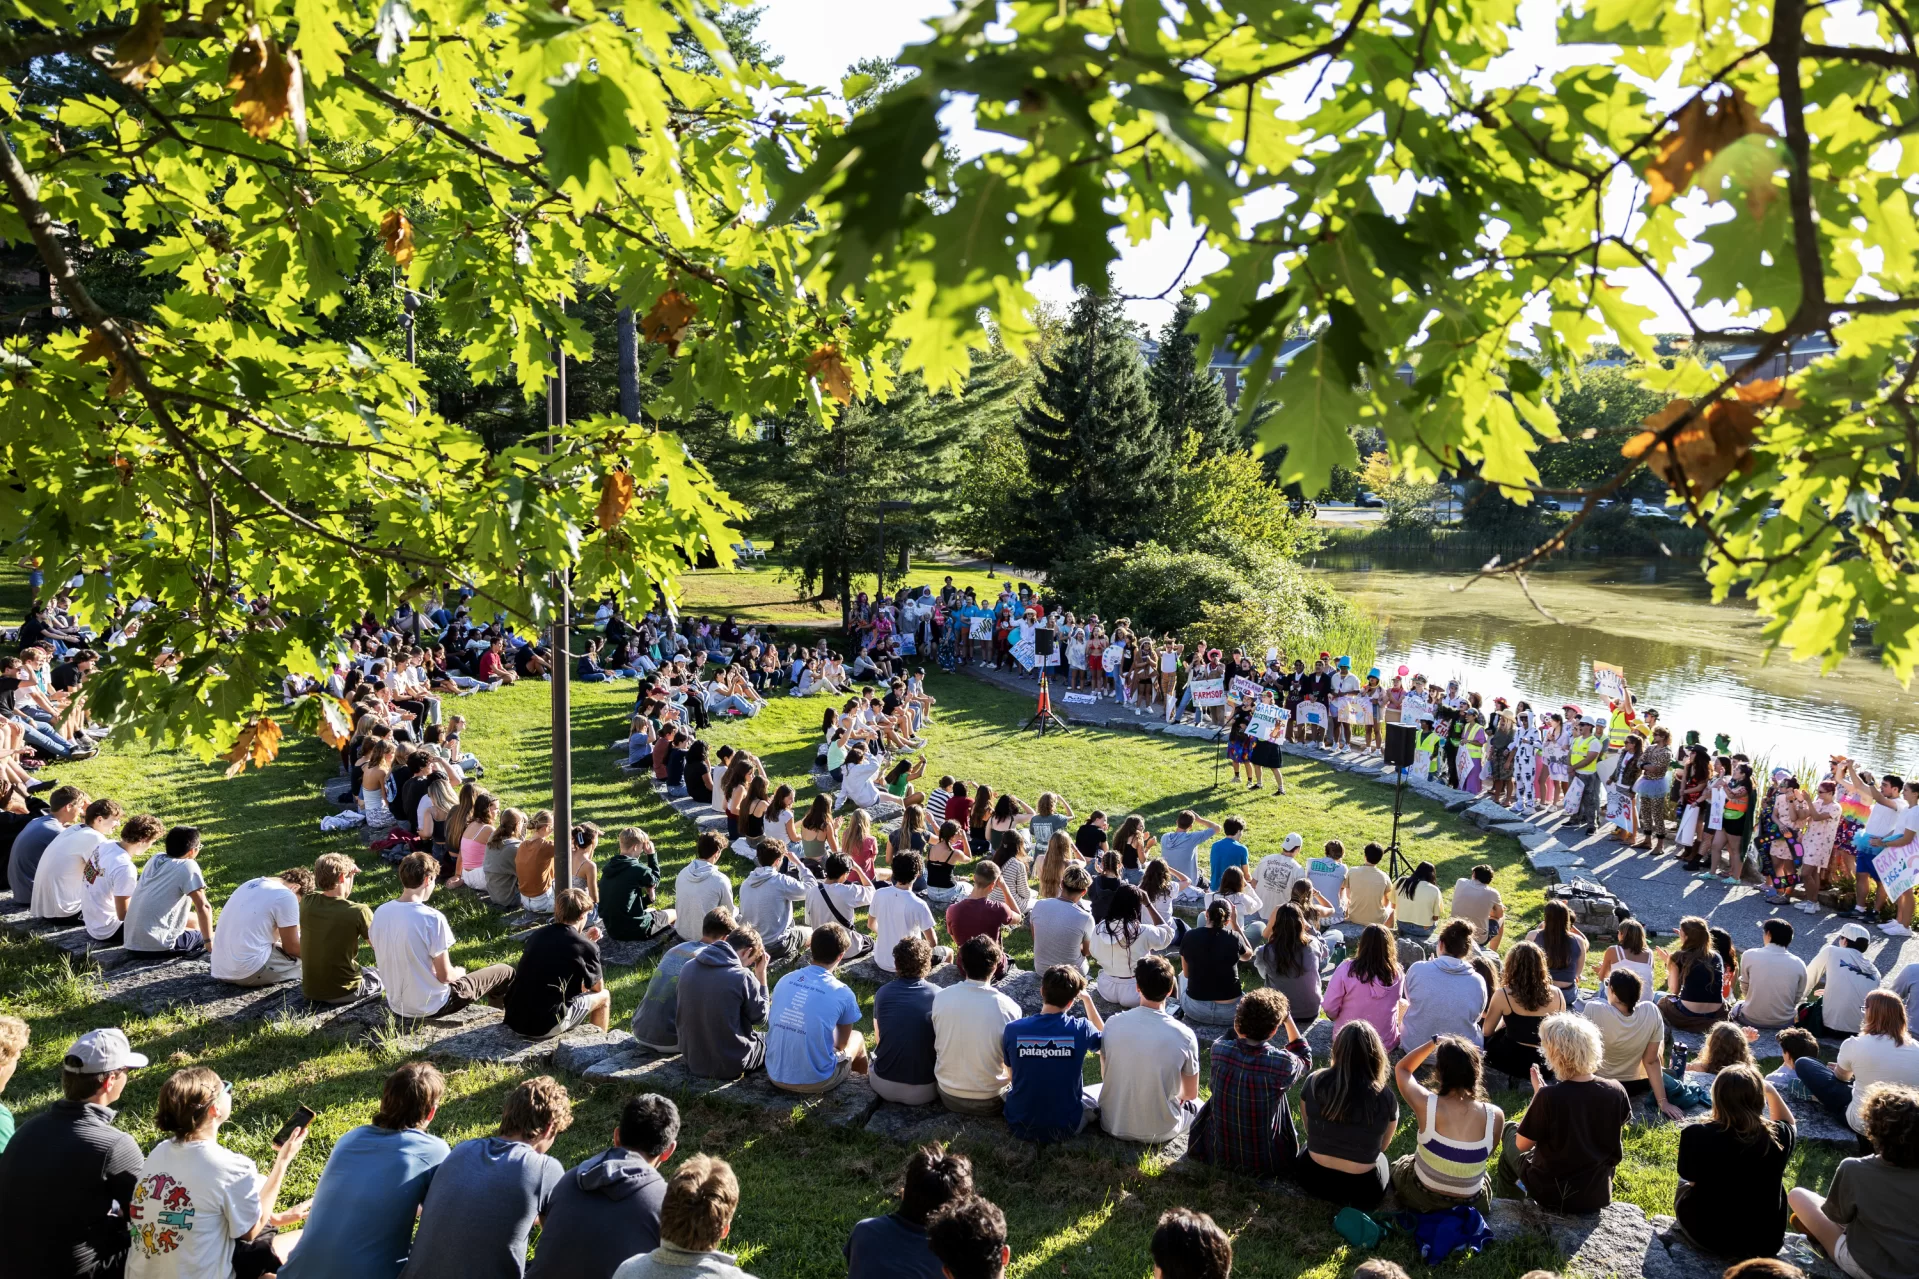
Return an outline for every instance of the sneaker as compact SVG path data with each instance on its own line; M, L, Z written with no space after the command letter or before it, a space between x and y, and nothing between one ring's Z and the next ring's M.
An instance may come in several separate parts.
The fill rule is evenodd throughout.
M1811 915L1820 914L1821 908L1817 902L1801 900L1795 903L1795 908L1803 913Z
M1880 925L1880 932L1889 937L1902 938L1914 936L1912 930L1896 921L1889 921Z

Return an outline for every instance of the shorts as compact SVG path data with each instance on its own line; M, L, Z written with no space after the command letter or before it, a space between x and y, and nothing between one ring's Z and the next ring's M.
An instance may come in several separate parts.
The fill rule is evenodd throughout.
M545 1034L534 1038L541 1040L556 1038L565 1034L589 1019L593 1009L595 998L591 993L584 993L568 1001L555 1026Z
M1852 1256L1846 1236L1842 1233L1833 1251L1833 1261L1844 1273L1854 1279L1873 1279Z
M1861 849L1859 845L1864 839L1863 834L1855 844L1856 856L1855 862L1857 874L1877 884L1882 882L1877 874L1874 862L1876 850Z
M461 882L467 887L483 894L487 892L487 885L484 868L480 865L463 871L461 875Z
M850 1077L852 1060L848 1055L843 1053L838 1056L834 1071L826 1080L809 1084L790 1084L769 1078L775 1087L786 1092L804 1095L817 1095L830 1091L844 1083Z

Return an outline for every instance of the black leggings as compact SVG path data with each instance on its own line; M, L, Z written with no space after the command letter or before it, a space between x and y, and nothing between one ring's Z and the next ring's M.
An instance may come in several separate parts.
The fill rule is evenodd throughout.
M1379 1206L1390 1184L1389 1174L1378 1166L1368 1173L1351 1173L1329 1168L1314 1161L1308 1152L1301 1151L1293 1166L1293 1178L1307 1194L1340 1205L1370 1211Z

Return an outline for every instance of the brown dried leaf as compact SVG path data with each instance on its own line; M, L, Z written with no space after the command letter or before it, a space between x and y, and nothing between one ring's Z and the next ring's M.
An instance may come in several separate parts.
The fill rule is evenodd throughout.
M1776 407L1789 410L1799 407L1802 402L1796 392L1786 386L1782 378L1756 380L1742 384L1736 388L1733 393L1739 401L1759 409Z
M343 748L352 738L353 720L351 707L344 701L322 692L318 694L320 712L318 734L327 745L335 749Z
M247 133L261 139L271 136L294 112L294 96L301 93L294 68L282 53L276 41L265 37L256 24L229 55L227 88L238 90L233 107Z
M104 360L111 365L111 375L107 392L109 397L116 397L125 393L130 387L130 379L128 371L104 332L96 327L88 330L88 336L75 356L84 364Z
M380 225L379 232L385 251L401 266L409 265L414 256L414 244L411 223L404 211L396 208L386 213Z
M622 469L609 472L602 477L598 504L596 510L596 520L601 531L609 531L619 524L633 504L635 493L635 480L630 472Z
M1700 496L1713 490L1729 476L1752 465L1751 450L1760 421L1754 407L1740 398L1718 400L1701 414L1696 414L1666 440L1659 437L1694 407L1690 400L1676 400L1643 421L1646 429L1627 442L1621 453L1629 459L1643 458L1647 466L1673 489Z
M817 348L805 361L806 371L818 382L820 386L842 404L849 404L853 394L851 373L838 346L829 342Z
M667 346L670 354L676 356L690 324L697 312L697 306L679 289L671 289L661 295L640 322L641 333L649 343L663 344Z
M172 61L165 48L165 11L160 3L150 2L140 7L135 22L116 44L108 69L115 79L133 88L141 88Z
M130 484L134 468L132 461L121 454L115 453L111 459L111 464L119 474L123 486Z
M1644 174L1650 190L1648 202L1653 205L1663 204L1686 190L1697 172L1711 162L1714 156L1741 138L1756 133L1773 134L1741 92L1734 90L1730 95L1709 103L1702 97L1693 98L1674 119L1672 131L1666 136Z
M277 756L281 740L281 731L277 723L268 718L262 717L251 722L242 728L234 746L222 757L229 763L225 776L232 777L245 770L249 762L258 769L264 767Z

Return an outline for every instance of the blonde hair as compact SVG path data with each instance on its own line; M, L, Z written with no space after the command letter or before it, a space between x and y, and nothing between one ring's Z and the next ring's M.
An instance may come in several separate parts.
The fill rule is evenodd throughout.
M175 1139L186 1139L202 1127L222 1093L221 1078L213 1071L205 1067L190 1067L174 1073L161 1087L156 1110L155 1126Z
M1593 1023L1578 1015L1561 1012L1547 1017L1540 1027L1540 1042L1541 1050L1554 1074L1561 1079L1593 1075L1601 1058L1603 1045L1600 1033Z
M739 1202L739 1184L733 1171L723 1159L698 1153L681 1164L668 1183L660 1213L660 1239L690 1251L710 1251L725 1237Z
M4 1067L17 1061L25 1051L30 1039L30 1028L24 1020L11 1016L0 1016L0 1067Z
M339 853L327 853L317 859L314 868L314 884L323 892L330 891L358 870L357 864L347 855Z

